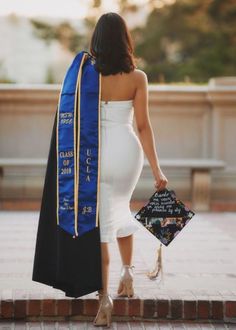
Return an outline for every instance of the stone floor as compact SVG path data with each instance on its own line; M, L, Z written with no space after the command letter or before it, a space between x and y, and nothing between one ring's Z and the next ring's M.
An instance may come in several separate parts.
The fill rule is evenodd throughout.
M151 280L145 275L147 271L152 269L155 263L156 255L156 250L160 242L144 228L140 227L134 236L134 253L133 260L135 276L135 287L137 295L144 294L149 296L153 294L167 294L174 298L184 294L224 296L236 296L236 260L235 256L236 246L236 213L199 213L193 217L189 223L168 247L163 246L163 259L164 279L162 283ZM32 267L38 218L38 212L6 212L0 212L0 261L1 265L0 276L0 289L41 289L53 292L58 291L47 286L31 281ZM115 293L118 281L121 262L117 242L110 243L111 264L110 269L110 290Z
M236 246L236 213L225 212L221 213L200 213L196 214L183 230L168 247L163 246L163 264L164 276L163 281L151 280L146 275L147 271L152 270L155 264L156 253L159 243L156 238L140 225L140 229L134 234L134 251L133 260L135 277L134 281L135 297L140 299L193 300L229 301L228 311L228 318L236 318L236 260L235 256ZM63 292L31 280L35 242L39 213L32 211L0 211L0 283L1 299L15 299L20 292L23 297L34 294L40 299L46 296L48 298L63 297ZM117 242L110 243L111 263L110 268L110 282L109 286L111 294L115 295L118 282L121 263ZM85 299L95 298L95 292L81 297Z

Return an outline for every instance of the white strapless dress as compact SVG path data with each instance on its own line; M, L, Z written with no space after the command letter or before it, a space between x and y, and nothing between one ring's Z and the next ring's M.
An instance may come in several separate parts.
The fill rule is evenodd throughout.
M130 200L135 187L142 171L144 159L144 153L140 142L133 128L133 119L134 115L133 100L127 100L123 101L101 101L101 128L100 143L101 147L100 152L100 172L99 207L99 222L101 242L114 242L117 237L123 237L132 234L139 228L139 224L132 214L130 208Z

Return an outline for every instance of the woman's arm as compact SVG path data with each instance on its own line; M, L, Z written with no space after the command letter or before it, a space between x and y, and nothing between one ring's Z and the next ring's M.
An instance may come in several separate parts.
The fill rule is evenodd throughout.
M140 70L137 70L136 75L136 82L137 86L134 101L134 110L136 122L139 138L143 148L145 154L150 164L155 180L155 188L159 191L165 188L168 182L160 167L160 166L156 149L154 135L151 124L149 116L148 105L148 81L146 73Z

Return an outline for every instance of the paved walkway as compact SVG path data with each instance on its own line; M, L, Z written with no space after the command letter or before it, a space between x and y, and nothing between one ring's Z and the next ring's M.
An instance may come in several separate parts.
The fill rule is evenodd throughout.
M112 322L111 326L110 328L102 327L98 328L90 324L92 322L49 322L43 321L45 322L4 322L0 323L0 330L12 330L16 329L23 330L86 330L97 329L101 330L105 329L118 330L211 330L216 329L220 330L229 329L231 330L236 329L236 325L223 323L201 322L194 323L192 322L165 322L167 321L161 322Z
M134 234L134 255L133 260L135 277L134 282L135 298L146 301L147 316L156 316L155 311L148 313L153 309L152 300L172 301L173 305L169 307L172 311L182 315L182 310L179 306L179 301L211 301L222 302L221 307L215 306L216 310L221 309L222 318L236 319L236 260L235 256L236 246L236 213L198 213L168 247L163 246L163 259L164 281L160 283L156 280L151 280L146 276L146 272L154 268L156 256L156 250L159 245L158 241L144 228L140 224L140 229ZM33 260L37 226L39 212L33 212L1 211L0 216L0 282L1 300L8 299L48 298L71 299L65 297L63 292L42 284L31 281ZM110 293L115 296L119 278L121 263L117 242L110 243L111 262L110 271ZM95 292L81 298L86 299L95 299ZM190 305L191 313L196 307ZM228 305L224 307L224 301L228 301ZM212 308L206 304L202 308Z

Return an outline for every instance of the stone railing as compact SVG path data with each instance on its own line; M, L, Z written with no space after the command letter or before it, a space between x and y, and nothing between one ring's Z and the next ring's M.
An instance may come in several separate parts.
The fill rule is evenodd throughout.
M236 198L236 154L234 145L236 140L236 85L234 79L216 79L210 81L208 85L204 86L149 85L149 112L154 133L158 156L169 181L169 187L175 189L179 197L185 200L191 200L193 191L191 173L192 160L214 162L219 161L225 166L211 167L211 184L208 188L210 202L234 202ZM41 197L45 168L45 161L48 155L50 137L60 89L60 85L15 85L1 84L0 89L0 201L6 199L37 199ZM154 192L152 172L146 159L144 168L139 181L134 191L133 198L138 199L145 199ZM34 164L29 163L22 166L12 164L13 159L21 161L32 159ZM179 160L185 161L189 166L176 166ZM135 118L134 120L134 128L137 133ZM37 164L37 159L41 165ZM169 165L173 162L173 166Z

